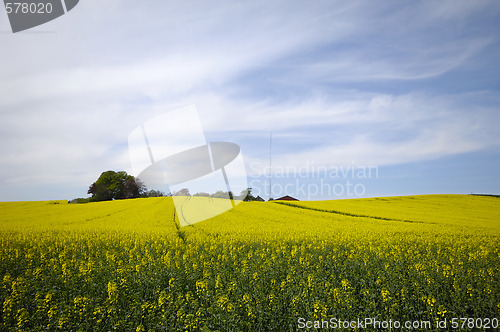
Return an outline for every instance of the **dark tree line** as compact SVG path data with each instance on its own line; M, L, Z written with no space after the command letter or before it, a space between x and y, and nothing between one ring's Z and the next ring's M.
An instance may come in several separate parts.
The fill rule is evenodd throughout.
M193 196L209 197L216 198L232 198L245 201L252 201L256 199L252 194L251 192L252 188L247 188L240 193L240 195L234 196L232 192L231 191L227 192L223 191L218 191L213 194L202 192L194 194ZM190 196L188 189L183 189L171 195L176 196Z
M128 174L124 171L115 172L111 170L102 173L96 181L90 185L87 194L91 194L93 197L85 198L77 198L67 202L72 203L82 203L133 198L146 197L158 197L165 196L164 192L156 190L147 190L146 186L138 179L133 176ZM232 192L217 191L215 194L201 193L197 193L192 196L203 196L206 197L240 199L246 201L256 200L251 193L252 188L247 188L238 196L233 196ZM174 193L166 195L168 196L191 196L187 188L184 188Z

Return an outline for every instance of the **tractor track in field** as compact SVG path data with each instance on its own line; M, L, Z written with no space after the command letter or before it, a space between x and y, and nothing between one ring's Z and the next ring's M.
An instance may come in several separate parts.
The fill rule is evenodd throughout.
M174 205L173 214L173 222L176 229L177 235L183 242L184 243L186 243L185 235L183 231L181 229L179 222L176 221L176 209ZM182 207L181 209L181 214L182 212Z
M366 218L378 220L391 221L403 222L410 223L416 223L435 224L433 223L416 220L400 219L384 217L356 214L333 210L328 210L310 207L295 204L291 203L277 202L276 201L272 203L283 205L290 207L297 208L314 211L328 213L342 215L357 218Z

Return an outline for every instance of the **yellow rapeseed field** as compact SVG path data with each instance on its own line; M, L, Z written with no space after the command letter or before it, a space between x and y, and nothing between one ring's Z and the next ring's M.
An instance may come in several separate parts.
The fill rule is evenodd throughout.
M435 324L446 319L448 330L453 318L478 319L492 327L500 316L500 198L463 195L431 195L309 202L243 202L221 215L190 226L180 227L171 198L152 198L68 205L66 201L0 203L0 330L5 331L275 331L294 331L307 325L370 318L381 321L431 322L430 330L439 330ZM454 330L472 330L469 320L458 320L460 326ZM381 330L372 325L361 330Z

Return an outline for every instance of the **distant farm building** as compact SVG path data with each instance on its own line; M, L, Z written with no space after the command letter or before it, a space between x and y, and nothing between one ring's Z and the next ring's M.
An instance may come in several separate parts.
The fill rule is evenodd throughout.
M288 195L285 195L285 196L278 198L275 200L290 201L297 201L299 200L295 198Z
M254 201L264 202L265 201L262 197L258 196L256 197L255 197Z

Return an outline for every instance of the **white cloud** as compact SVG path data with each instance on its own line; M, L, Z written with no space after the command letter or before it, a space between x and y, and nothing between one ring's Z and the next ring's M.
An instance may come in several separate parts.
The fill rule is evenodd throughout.
M473 106L473 102L490 96L481 93L474 95L447 95L436 97L424 94L414 94L397 96L387 95L360 95L355 102L343 104L327 103L321 105L315 100L291 110L284 107L269 113L277 115L265 125L258 127L260 129L274 130L273 136L282 140L273 150L273 164L282 169L289 167L299 169L308 163L325 166L346 166L354 162L363 165L387 166L429 160L445 156L489 149L496 149L500 146L497 129L500 124L500 118L493 116L497 111L487 106ZM262 158L250 158L247 164L256 163L265 168L268 164L267 155ZM240 124L252 123L253 117L249 115L239 120ZM294 147L294 145L307 143L307 148ZM237 126L235 131L245 129ZM314 109L312 116L308 109ZM267 146L261 147L268 151ZM349 96L353 101L355 96ZM219 123L225 121L220 118Z
M146 1L141 2L112 0L101 3L84 0L68 14L34 30L54 33L1 34L0 73L0 139L9 143L0 145L0 182L4 185L29 187L42 185L86 187L102 171L109 169L128 169L127 136L137 125L176 106L193 103L197 105L206 131L234 137L246 135L251 140L271 130L279 137L288 137L292 145L275 160L284 164L312 160L327 163L340 160L370 160L381 165L415 161L492 147L498 136L494 107L484 104L483 97L498 105L495 91L485 91L484 96L434 93L432 84L423 92L393 91L401 81L431 79L475 61L476 56L499 40L486 26L469 31L479 18L498 16L498 8L490 1L404 4L398 1L375 4L371 1L340 2L322 1L306 4L301 1L210 2L192 1L174 3ZM375 92L362 84L381 82L389 86L385 92ZM244 156L249 160L260 159L249 142ZM341 89L342 83L352 85ZM4 193L0 199L10 199Z

